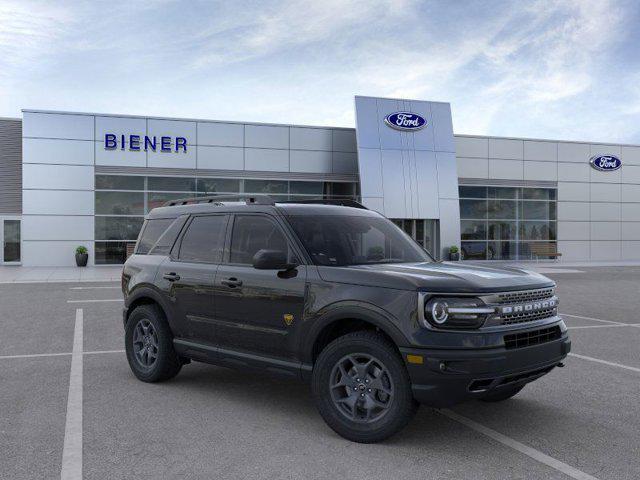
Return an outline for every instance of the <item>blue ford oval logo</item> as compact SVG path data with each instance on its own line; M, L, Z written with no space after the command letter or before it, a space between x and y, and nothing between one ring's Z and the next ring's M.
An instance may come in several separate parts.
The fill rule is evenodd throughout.
M384 120L387 125L394 129L406 131L413 131L423 129L427 124L426 119L419 115L414 113L404 112L395 112L386 116Z
M590 161L591 166L596 169L602 171L613 171L617 170L621 167L622 163L620 159L615 156L609 155L599 155L591 158Z

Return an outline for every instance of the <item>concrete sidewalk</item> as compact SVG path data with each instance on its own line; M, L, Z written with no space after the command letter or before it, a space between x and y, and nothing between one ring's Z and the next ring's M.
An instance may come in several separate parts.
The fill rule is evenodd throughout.
M121 277L122 266L77 267L34 267L12 266L0 266L0 283L27 283L52 282L119 282Z

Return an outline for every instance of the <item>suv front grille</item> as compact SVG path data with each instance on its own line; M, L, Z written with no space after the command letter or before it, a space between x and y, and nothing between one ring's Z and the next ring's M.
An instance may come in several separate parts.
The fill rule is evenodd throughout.
M546 309L538 310L534 312L525 312L509 314L503 314L501 318L502 318L502 324L507 325L523 323L548 318L556 315L556 308L548 308Z
M541 344L555 340L561 337L561 329L557 326L531 331L506 335L504 337L504 341L506 349L510 349L526 347Z
M497 295L499 304L504 304L528 302L551 298L555 295L555 288L547 288L543 289L529 290L502 293Z

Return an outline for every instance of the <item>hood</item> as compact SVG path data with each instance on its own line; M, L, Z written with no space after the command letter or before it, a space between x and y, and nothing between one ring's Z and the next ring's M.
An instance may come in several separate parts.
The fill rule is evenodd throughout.
M361 265L345 267L319 267L320 275L324 281L409 290L426 290L434 292L461 293L479 293L540 288L554 285L553 281L538 273L508 266L498 268L489 266L467 265L454 262L430 263L415 263Z

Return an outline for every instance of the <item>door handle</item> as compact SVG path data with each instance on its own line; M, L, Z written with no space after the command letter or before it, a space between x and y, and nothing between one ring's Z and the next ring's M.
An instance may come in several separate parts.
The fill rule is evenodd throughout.
M171 282L180 280L180 275L179 275L174 272L169 272L171 273L167 273L163 274L163 278Z
M242 286L243 282L234 277L232 277L221 281L221 284L226 286L230 288L234 288Z

